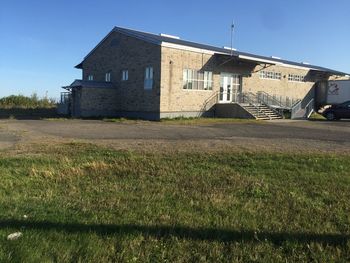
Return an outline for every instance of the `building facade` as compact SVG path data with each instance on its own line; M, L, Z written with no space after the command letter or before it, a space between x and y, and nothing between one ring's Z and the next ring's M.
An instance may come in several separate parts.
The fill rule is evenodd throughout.
M76 117L91 117L114 116L141 118L157 120L161 118L174 117L217 116L216 106L220 104L241 105L262 103L261 98L270 99L271 104L283 105L289 107L309 94L318 81L327 79L333 76L343 76L345 73L303 63L298 63L287 61L274 57L263 57L225 48L220 48L182 40L177 37L166 35L158 35L122 28L115 27L76 67L82 70L82 80L77 80L65 88L70 92L70 113ZM230 114L230 117L237 117L248 116L237 112L237 116Z

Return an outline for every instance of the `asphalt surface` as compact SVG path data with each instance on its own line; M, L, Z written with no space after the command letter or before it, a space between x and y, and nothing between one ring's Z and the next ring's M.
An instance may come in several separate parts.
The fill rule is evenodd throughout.
M0 149L4 149L12 147L17 143L21 140L20 139L19 136L15 135L14 133L10 133L6 131L0 130Z
M93 120L5 120L0 122L0 149L22 143L59 142L64 141L79 140L91 142L102 143L120 148L132 148L136 145L143 147L149 145L158 146L169 143L174 147L184 147L184 143L197 147L212 147L216 145L220 147L233 147L245 149L257 149L262 148L276 150L313 150L350 152L350 121L327 122L323 121L285 121L259 122L214 123L198 125L178 125L173 123L169 124L154 122L137 122L115 123Z

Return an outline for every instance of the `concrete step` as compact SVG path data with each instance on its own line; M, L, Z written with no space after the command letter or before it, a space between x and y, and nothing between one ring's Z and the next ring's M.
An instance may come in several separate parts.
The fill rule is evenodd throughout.
M256 117L256 120L272 120L270 118L266 117Z
M254 106L250 105L240 105L257 119L260 120L269 120L282 119L282 116L281 116L274 111L272 110L268 107L264 105L258 105Z

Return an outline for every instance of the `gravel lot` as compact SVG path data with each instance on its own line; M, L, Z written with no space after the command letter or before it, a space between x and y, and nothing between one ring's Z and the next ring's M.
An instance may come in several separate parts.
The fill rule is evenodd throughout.
M262 150L271 151L291 151L304 152L315 151L345 153L350 153L350 121L329 122L321 121L290 121L286 120L266 122L246 122L216 123L192 125L180 125L172 123L147 122L143 121L115 123L96 120L0 120L0 148L15 148L23 145L37 143L56 143L77 141L95 143L119 149L144 150L178 151L199 150L215 151L220 150L241 150L258 151Z

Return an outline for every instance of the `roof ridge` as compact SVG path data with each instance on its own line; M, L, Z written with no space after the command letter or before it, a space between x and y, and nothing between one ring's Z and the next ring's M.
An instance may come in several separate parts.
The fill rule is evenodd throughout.
M205 43L201 43L190 40L183 39L180 37L179 39L165 36L161 36L162 33L157 34L155 33L144 31L142 31L134 29L123 27L119 27L117 26L114 28L118 29L127 30L135 32L147 34L157 37L166 38L172 40L179 40L183 42L186 42L194 44L199 44L204 45L210 47L221 49L223 48L216 46L212 44ZM228 51L230 51L229 48ZM223 49L226 50L228 49ZM233 50L236 51L238 50Z
M102 39L96 47L85 56L84 60L94 52L101 44L107 38L114 32L118 32L153 44L160 45L164 42L187 47L195 48L201 50L207 50L211 52L222 54L240 56L247 56L251 60L255 59L258 61L263 61L276 64L281 64L287 66L295 67L299 67L311 70L323 71L331 73L335 75L349 75L346 73L324 67L319 66L311 64L305 64L288 60L275 58L262 55L258 55L251 53L239 51L234 51L209 44L205 44L187 40L168 37L153 33L142 31L124 27L118 26L114 26L112 30ZM81 66L81 63L75 67Z

